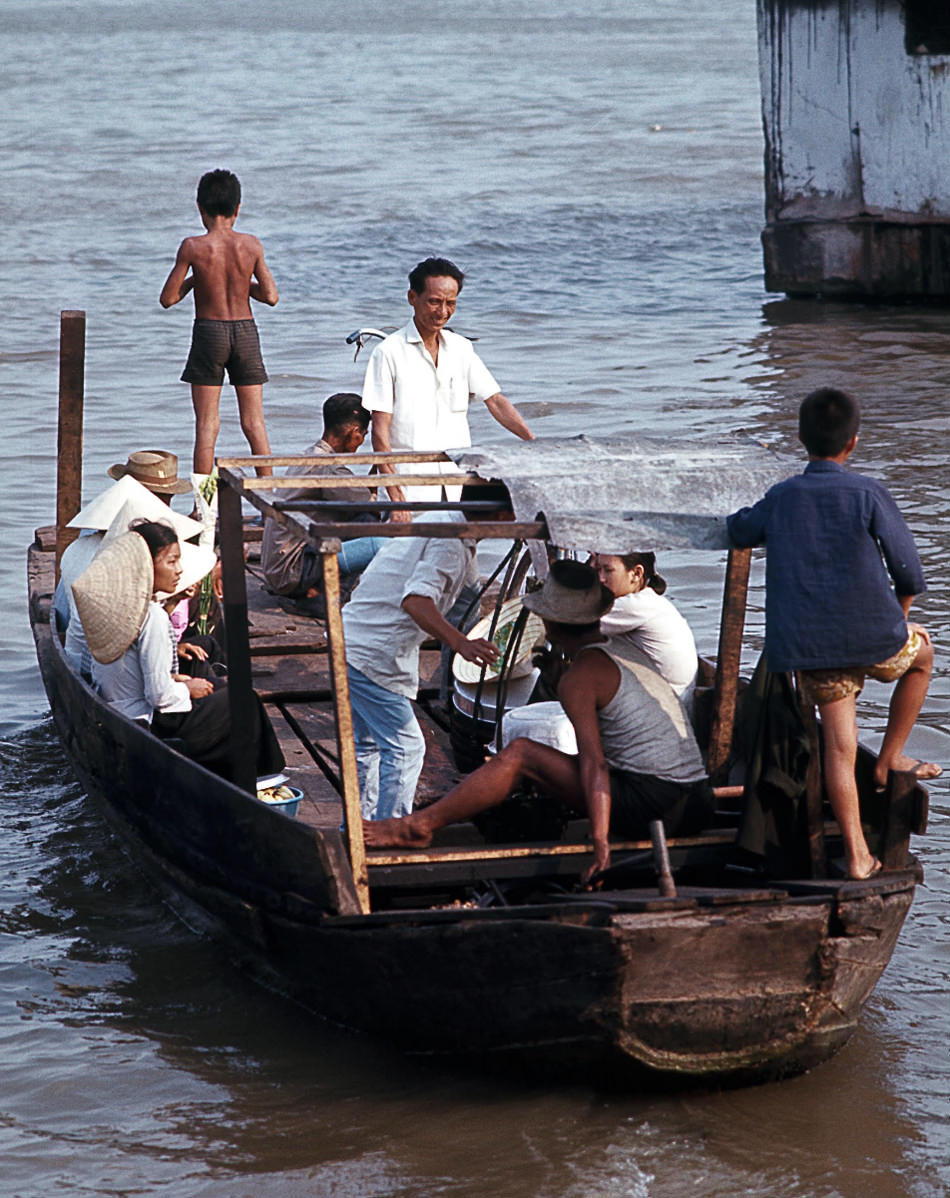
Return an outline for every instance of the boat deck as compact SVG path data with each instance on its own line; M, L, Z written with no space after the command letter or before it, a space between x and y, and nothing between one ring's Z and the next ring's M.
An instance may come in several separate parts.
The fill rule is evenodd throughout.
M338 761L325 628L320 619L287 613L265 587L259 566L259 544L254 543L252 526L248 539L247 580L249 635L254 686L265 705L283 751L292 784L305 793L297 818L313 826L339 826L342 819ZM415 706L426 741L426 761L417 796L419 803L431 802L446 792L461 776L454 764L446 726L447 715L439 697L441 650L434 641L423 646L420 664L420 700Z
M290 782L305 794L295 819L316 828L341 827L343 814L325 627L320 619L287 613L267 589L260 569L259 531L252 522L245 530L249 638L254 686L267 710L284 753ZM489 843L472 824L454 825L440 831L427 850L366 849L374 885L412 888L450 880L455 885L483 880L487 868L496 879L537 875L575 877L591 856L588 820L571 819L556 842ZM414 707L426 741L426 757L416 796L416 806L424 806L441 797L463 776L455 763L448 731L448 700L440 692L442 653L437 641L425 642L420 655L420 693ZM670 847L678 860L713 858L736 839L734 827L708 829L702 836L670 839ZM653 853L650 841L613 841L612 852Z

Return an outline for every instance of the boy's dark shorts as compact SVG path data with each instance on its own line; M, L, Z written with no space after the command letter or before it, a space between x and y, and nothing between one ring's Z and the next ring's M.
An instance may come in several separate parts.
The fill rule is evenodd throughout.
M650 822L661 819L667 834L689 835L709 826L713 813L713 795L707 778L688 786L637 773L610 768L611 801L610 834L635 839L648 838Z
M253 319L227 321L196 319L194 323L191 350L180 380L196 385L219 386L223 383L225 367L232 386L258 385L269 381L262 359L257 328Z

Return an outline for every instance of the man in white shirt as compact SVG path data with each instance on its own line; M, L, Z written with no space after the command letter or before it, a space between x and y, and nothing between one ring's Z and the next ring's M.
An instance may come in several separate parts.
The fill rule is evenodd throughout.
M468 638L445 618L465 585L476 580L475 539L401 537L390 541L370 562L342 616L362 811L365 819L388 818L410 814L425 753L425 741L411 706L418 690L419 652L422 641L432 636L469 661L482 665L496 661L500 651L488 640ZM429 521L477 522L512 518L509 496L503 484L463 489L463 500L498 500L499 509L436 513Z
M471 399L483 401L491 414L502 426L525 440L534 439L531 431L477 355L470 341L445 327L454 314L464 276L457 266L445 258L430 258L418 264L409 274L408 300L414 316L404 328L390 335L371 353L363 384L363 406L372 412L372 444L376 452L442 450L468 447L471 443L467 414ZM432 487L402 487L395 485L387 489L393 501L439 499L439 493ZM380 466L380 473L398 473L420 469L409 466ZM454 472L453 463L435 463L424 472ZM412 513L395 511L390 519L409 520ZM450 498L458 499L457 489L453 488Z

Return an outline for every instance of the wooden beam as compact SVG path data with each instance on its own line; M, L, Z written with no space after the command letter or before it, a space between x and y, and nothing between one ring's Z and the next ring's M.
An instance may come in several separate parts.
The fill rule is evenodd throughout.
M733 736L741 654L751 556L751 549L729 549L725 577L711 726L707 757L707 769L713 786L726 781Z
M334 537L339 539L370 535L389 538L398 537L410 537L452 539L466 538L477 539L509 539L513 540L542 539L547 538L547 526L545 521L534 521L526 523L477 521L464 523L456 522L425 522L420 520L411 522L385 522L378 525L363 523L310 523L307 528L311 538L317 540Z
M297 489L310 486L325 489L352 489L364 486L373 490L385 485L437 486L460 486L466 484L483 484L487 481L472 473L454 473L408 474L394 475L358 476L317 476L309 475L295 476L289 475L254 477L247 477L242 480L245 488L250 491L265 490Z
M926 828L926 792L920 785L920 780L910 771L890 771L887 781L885 815L879 848L879 856L885 869L901 869L907 866L911 832L923 832Z
M537 844L498 846L479 846L474 849L435 848L397 851L389 849L370 850L367 855L368 867L475 861L484 861L585 855L594 852L589 842L568 843L558 842L549 844ZM735 842L736 830L725 830L701 836L685 838L671 838L667 843L668 849L727 845ZM653 852L652 840L610 841L610 852Z
M78 531L65 527L81 508L85 339L86 313L80 310L63 310L60 319L59 396L57 453L56 548L55 581L59 581L59 567L64 549L78 536Z
M223 460L218 459L219 487L232 486L267 518L273 518L310 536L310 544L319 552L329 551L329 538L347 538L369 535L366 523L309 524L286 505L276 509L267 493L280 484L281 478L266 478L244 477ZM384 522L372 525L372 535L387 537L409 536L451 538L466 536L478 539L546 540L549 534L545 520L524 523L510 522L487 523L482 521L462 524L450 522ZM297 481L308 483L313 481L313 475ZM473 478L471 482L484 484L486 480ZM433 478L427 475L423 482L432 484ZM400 476L400 484L407 476ZM321 483L331 481L324 478Z
M248 627L248 617L241 503L241 495L229 485L218 489L223 593L223 605L228 661L228 686L230 721L230 749L232 776L235 785L256 794L256 739L254 735L255 720Z
M433 510L435 504L419 501L361 500L356 504L362 513L373 513L385 515L393 511L423 512ZM317 513L323 511L339 511L341 507L340 501L322 499L318 500L301 498L293 500L274 500L273 507L276 512ZM497 511L500 505L497 500L439 500L437 507L440 512L449 511L476 511L480 512Z
M261 644L255 643L251 646L251 657L262 657L312 655L324 655L327 651L326 641L313 641L304 642L276 643Z
M394 463L403 464L452 461L444 451L393 451L389 452L360 452L356 454L294 455L289 456L269 455L218 458L219 469L223 466L229 469L251 469L263 465L278 467L336 464L353 465L370 465ZM378 479L377 485L382 485Z
M365 914L370 912L369 883L362 826L362 817L356 761L353 724L349 693L340 599L339 567L335 551L321 552L331 682L333 694L342 790L345 835L354 882L361 909Z

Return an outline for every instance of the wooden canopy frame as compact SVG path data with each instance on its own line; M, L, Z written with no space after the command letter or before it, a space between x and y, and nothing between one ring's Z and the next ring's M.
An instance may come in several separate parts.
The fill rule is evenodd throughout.
M394 866L446 860L445 850L414 851L411 855L382 851L368 858L364 841L341 611L338 555L343 537L366 535L366 523L319 521L321 505L305 500L280 500L280 492L308 488L352 490L362 484L360 478L295 473L312 465L418 465L418 472L399 474L400 485L431 486L488 485L488 480L470 472L426 472L425 466L452 461L443 451L295 456L245 456L218 460L220 537L229 676L233 770L236 783L253 793L256 784L251 734L252 692L243 537L242 500L247 500L265 516L303 532L322 563L331 685L340 765L345 839L359 904L364 912L370 912L369 865ZM707 765L713 783L724 780L732 741L751 552L733 549L728 554ZM430 522L420 519L411 522L382 523L374 529L374 535L519 540L548 540L547 522ZM527 855L523 849L452 850L452 860L480 860ZM452 510L461 505L442 500L433 504L366 502L379 510ZM258 476L255 469L265 466L290 468L290 475ZM576 846L553 846L546 855L582 851ZM364 485L373 490L385 484L381 475ZM639 841L616 847L643 848Z

